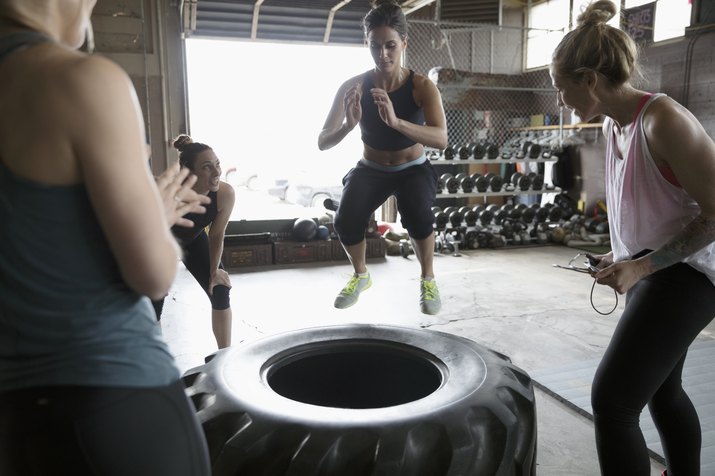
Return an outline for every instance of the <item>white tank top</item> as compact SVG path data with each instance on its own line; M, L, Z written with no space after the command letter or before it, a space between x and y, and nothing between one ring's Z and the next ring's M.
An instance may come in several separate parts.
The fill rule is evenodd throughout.
M611 244L615 261L625 260L645 249L657 250L667 243L700 213L700 206L683 188L668 181L657 167L649 150L643 127L643 116L650 104L665 94L656 94L651 96L637 113L635 120L625 134L624 149L625 155L622 159L617 147L615 123L608 117L603 122L607 137L606 162L606 190ZM688 257L684 261L705 274L715 285L715 242Z

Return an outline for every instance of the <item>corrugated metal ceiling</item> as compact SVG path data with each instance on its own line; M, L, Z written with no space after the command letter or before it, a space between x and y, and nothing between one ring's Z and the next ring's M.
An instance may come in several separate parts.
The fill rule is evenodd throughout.
M288 41L351 44L364 44L361 22L371 3L367 0L184 0L184 23L187 36L250 39L262 41ZM440 20L499 24L500 0L406 0L401 2L405 9L436 3L440 9Z

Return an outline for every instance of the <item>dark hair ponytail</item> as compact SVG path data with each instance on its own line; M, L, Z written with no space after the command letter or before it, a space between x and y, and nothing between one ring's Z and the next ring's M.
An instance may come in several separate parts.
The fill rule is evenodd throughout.
M185 134L181 134L173 140L173 147L180 151L179 160L182 167L187 167L193 171L194 162L197 155L206 150L211 149L211 147L202 143L194 142L190 136Z
M363 19L363 25L365 36L374 29L381 26L387 26L395 29L404 41L407 37L407 21L402 9L396 0L372 0L372 9L367 13Z

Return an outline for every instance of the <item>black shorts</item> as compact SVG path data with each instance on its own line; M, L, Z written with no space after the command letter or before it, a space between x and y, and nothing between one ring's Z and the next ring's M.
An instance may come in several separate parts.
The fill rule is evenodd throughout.
M402 225L413 239L425 239L433 233L434 214L431 209L435 201L436 193L437 175L428 159L421 163L395 172L379 170L359 162L343 179L343 192L335 219L335 229L344 245L353 245L362 242L371 214L392 195L396 197Z

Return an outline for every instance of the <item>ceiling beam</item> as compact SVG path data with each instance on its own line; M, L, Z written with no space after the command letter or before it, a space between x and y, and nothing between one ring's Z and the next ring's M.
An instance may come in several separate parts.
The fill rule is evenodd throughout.
M325 35L324 33L323 43L328 43L330 36L334 19L335 13L341 8L347 4L351 2L351 0L343 0L331 8L329 14L326 26Z
M435 0L407 0L402 4L403 12L406 16L407 15L423 7L431 4L435 2Z
M184 0L182 6L183 28L183 32L185 36L189 36L196 30L197 20L197 0Z
M251 38L253 40L255 40L257 36L258 21L260 8L264 0L256 0L254 6L252 19Z

